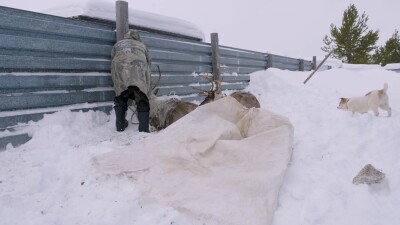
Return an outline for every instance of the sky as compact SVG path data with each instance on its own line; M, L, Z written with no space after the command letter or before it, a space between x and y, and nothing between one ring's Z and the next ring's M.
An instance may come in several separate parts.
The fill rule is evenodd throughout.
M189 21L200 27L205 33L207 43L211 33L215 32L219 34L219 41L221 45L300 58L314 56L321 56L325 54L320 49L323 45L322 41L325 35L329 34L331 23L340 26L343 12L351 3L355 4L360 14L365 11L369 18L368 24L371 29L380 31L380 38L377 44L381 46L390 38L396 29L400 30L400 14L398 10L400 6L400 1L396 0L367 1L363 0L304 0L300 1L294 0L250 0L244 1L216 0L189 1L185 0L127 0L131 8L170 16ZM33 1L19 0L0 0L0 5L10 7L39 12L66 4L65 1L55 0L37 0ZM86 0L69 0L68 4L79 4ZM105 0L113 2L115 0Z
M280 70L273 68L251 74L250 85L245 89L257 96L262 109L251 109L247 111L233 102L219 101L202 106L162 131L149 133L139 133L135 124L130 124L124 132L115 132L115 116L99 112L72 112L66 109L46 116L38 122L29 122L29 126L23 127L33 138L20 147L7 146L7 150L0 152L0 211L1 225L49 225L53 224L140 225L246 225L397 225L400 220L399 208L400 204L400 150L400 75L377 66L343 65L339 68L317 72L304 86L308 72ZM353 115L349 112L336 109L340 97L361 96L370 91L383 88L384 82L388 83L389 104L392 108L392 116L382 109L378 118L371 112ZM366 164L371 164L386 175L381 184L369 185L352 183L354 177ZM294 127L293 138L286 136L292 132L287 129L287 118ZM294 148L289 152L286 139ZM287 164L287 156L291 156L291 162ZM280 186L278 198L276 186Z

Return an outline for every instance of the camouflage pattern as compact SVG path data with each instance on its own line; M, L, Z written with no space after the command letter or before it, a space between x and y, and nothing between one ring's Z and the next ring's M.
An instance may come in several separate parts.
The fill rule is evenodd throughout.
M125 34L124 38L115 44L112 50L111 57L112 61L111 70L112 78L114 85L114 90L117 97L130 86L136 86L145 94L149 97L151 90L151 63L146 46L142 43L138 32L134 30L130 30Z

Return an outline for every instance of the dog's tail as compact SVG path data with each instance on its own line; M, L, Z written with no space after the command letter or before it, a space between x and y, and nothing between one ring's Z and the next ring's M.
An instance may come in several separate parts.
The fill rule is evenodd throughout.
M383 87L384 92L386 92L388 88L388 84L386 83L384 83L384 89Z

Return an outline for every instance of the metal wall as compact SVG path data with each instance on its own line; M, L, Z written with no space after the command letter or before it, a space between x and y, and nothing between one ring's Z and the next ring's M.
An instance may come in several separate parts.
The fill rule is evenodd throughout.
M115 27L109 24L58 17L9 8L0 6L0 149L4 149L9 142L15 145L26 142L30 138L24 131L27 121L39 121L44 114L55 112L61 109L80 110L98 109L108 112L112 109L112 102L114 95L110 73L110 55L112 47L115 42ZM182 38L142 31L141 36L144 42L148 46L152 62L152 80L158 80L157 64L162 72L158 95L177 95L187 100L202 100L191 86L197 86L207 90L211 85L196 74L212 72L211 55L211 44ZM220 58L223 83L223 89L240 90L246 88L250 79L248 73L273 67L292 70L311 69L311 62L228 47L220 46Z

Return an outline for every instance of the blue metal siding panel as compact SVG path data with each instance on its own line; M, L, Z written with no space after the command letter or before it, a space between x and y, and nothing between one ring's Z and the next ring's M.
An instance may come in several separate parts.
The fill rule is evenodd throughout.
M37 19L28 18L17 16L9 15L0 13L0 28L5 29L27 31L31 32L40 33L54 34L72 37L77 37L104 41L111 42L115 41L115 33L110 30L105 30L95 29L88 27L84 27L68 24L56 22Z
M149 49L160 50L175 52L180 52L192 54L198 54L208 56L212 55L211 54L211 46L208 44L200 42L198 44L194 44L191 42L178 41L169 39L153 38L147 38L143 37L142 40L146 45Z
M17 110L27 109L34 108L41 108L59 106L70 105L80 103L87 103L102 102L113 101L115 94L113 90L108 91L93 91L89 92L85 91L67 92L62 93L60 92L47 92L25 93L3 94L0 95L0 111Z
M86 76L84 73L81 75L74 75L69 76L65 75L47 75L43 74L31 75L20 76L12 74L0 74L0 93L6 90L10 90L14 92L20 92L20 89L48 89L61 89L72 90L70 89L81 90L86 88L103 87L112 87L113 83L112 82L111 75L107 76L99 76L87 74Z
M187 74L190 74L195 72L198 73L210 73L212 72L212 68L211 65L206 65L198 66L200 65L195 65L187 64L189 65L171 64L164 64L158 63L159 66L162 73L175 72L187 72ZM152 63L152 67L151 68L153 73L157 73L158 71L156 62L154 63Z
M110 55L112 47L111 45L105 45L84 43L67 41L59 40L45 39L28 37L8 35L0 35L0 49L14 50L25 51L28 53L32 51L39 52L43 52L43 56L45 54L51 56L55 53L61 53L75 57L91 57L110 58Z
M211 57L207 55L197 55L188 53L184 53L169 51L155 50L151 48L149 48L149 50L150 56L153 62L177 63L195 64L199 65L201 64L206 65L210 65L211 63Z
M11 72L24 71L28 72L35 71L39 72L40 71L44 72L47 71L63 71L76 72L80 71L101 72L110 72L111 68L111 64L109 60L97 60L78 58L61 58L41 57L19 56L0 55L0 72Z
M5 150L6 146L11 143L14 147L18 146L27 142L32 138L27 134L19 134L17 135L13 135L2 137L0 137L0 152Z
M220 46L220 53L221 57L227 57L240 58L244 58L261 61L265 61L266 59L266 54L264 53L247 50L230 47L224 46Z

